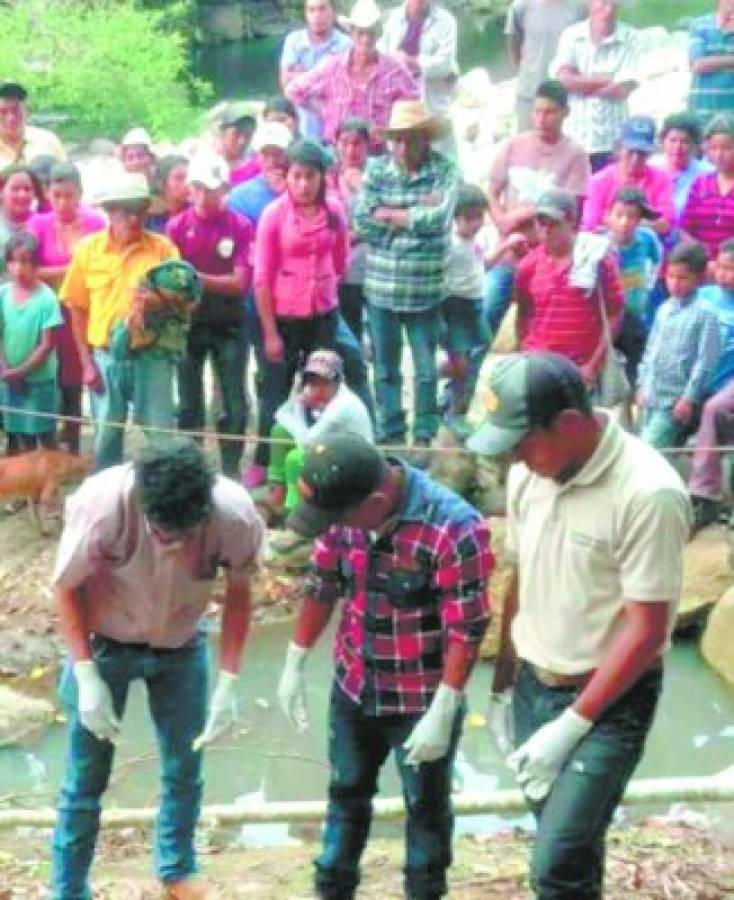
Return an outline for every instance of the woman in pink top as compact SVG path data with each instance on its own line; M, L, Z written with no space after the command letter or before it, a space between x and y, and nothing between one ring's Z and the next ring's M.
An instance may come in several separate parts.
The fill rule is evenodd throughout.
M107 223L101 213L81 205L81 179L78 169L70 163L58 163L50 170L48 195L51 211L34 215L28 222L27 229L37 237L39 247L41 279L55 289L60 285L68 267L74 247L82 237L103 230ZM82 379L81 364L72 332L68 308L62 304L63 324L57 331L58 378L61 395L60 414L78 418L81 414ZM80 425L75 422L66 422L63 427L61 439L74 454L80 450Z
M344 212L338 200L326 196L326 171L331 161L323 147L313 140L297 140L288 151L290 164L286 178L286 191L267 206L260 219L256 235L254 259L254 287L256 304L261 326L263 347L267 372L261 373L266 386L261 403L274 411L287 397L300 361L317 348L334 349L338 317L338 287L348 264L349 230ZM263 436L269 434L272 423L265 422L261 409L258 429Z
M604 220L611 207L618 189L624 187L636 187L642 190L650 207L658 213L658 218L648 224L658 235L664 236L675 226L677 218L674 204L673 183L669 174L649 164L649 157L656 148L655 139L655 122L648 116L634 116L624 121L621 126L618 144L617 161L598 172L590 179L583 212L582 230L593 231L604 227Z

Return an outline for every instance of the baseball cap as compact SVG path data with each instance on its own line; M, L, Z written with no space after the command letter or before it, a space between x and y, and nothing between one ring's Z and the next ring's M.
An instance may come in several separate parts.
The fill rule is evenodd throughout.
M586 387L578 369L570 360L558 354L546 352L532 353L514 353L497 361L491 370L485 404L489 415L467 442L467 448L473 452L493 456L509 453L532 429L548 427L561 412L567 409L591 410Z
M561 189L553 188L542 193L535 204L535 216L544 216L558 222L563 221L570 216L576 217L578 211L578 199L572 194Z
M253 136L251 144L253 151L258 152L267 147L275 147L283 150L287 149L293 140L293 136L290 130L283 124L279 122L263 122L258 127Z
M221 119L221 126L224 127L240 126L244 129L251 130L255 128L257 116L256 108L254 104L248 101L231 101L226 106Z
M0 99L9 100L25 101L27 98L27 90L20 84L16 82L4 82L0 84Z
M287 519L286 526L307 537L316 537L338 521L346 510L365 500L383 480L387 467L386 461L375 445L355 434L347 433L332 436L305 448L304 465L299 478L299 487L303 498Z
M640 188L632 187L619 188L614 196L613 203L621 203L636 206L643 218L654 220L660 217L660 213L650 206L648 202L645 194Z
M302 371L303 375L313 375L335 381L342 379L344 372L343 362L339 354L334 351L325 349L318 349L309 354Z
M123 138L120 145L121 147L138 146L144 146L152 155L153 149L152 139L146 129L140 126L138 126L129 130Z
M656 148L655 138L656 134L656 128L654 120L648 116L632 116L621 123L619 133L619 144L626 149L650 153L654 152Z
M186 177L188 185L199 184L209 190L216 190L229 183L229 168L225 160L219 155L212 153L201 153L191 159Z

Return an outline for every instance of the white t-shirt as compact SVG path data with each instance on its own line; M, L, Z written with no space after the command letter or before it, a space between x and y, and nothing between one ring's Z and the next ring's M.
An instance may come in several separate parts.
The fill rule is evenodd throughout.
M484 272L484 255L478 239L468 239L460 237L453 228L451 239L445 262L444 291L444 297L458 297L472 300L481 298L483 292Z
M540 667L562 674L578 674L597 667L615 638L624 602L670 602L669 632L670 636L680 598L682 578L682 554L689 532L691 516L689 497L682 481L670 464L654 449L608 420L601 442L585 467L563 486L532 473L523 463L512 466L509 473L507 549L508 558L518 566L518 611L511 630L518 656Z

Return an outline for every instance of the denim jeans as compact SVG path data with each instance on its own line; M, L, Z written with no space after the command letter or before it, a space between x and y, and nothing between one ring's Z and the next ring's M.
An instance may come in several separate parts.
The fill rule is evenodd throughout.
M211 357L213 368L221 389L222 403L222 413L217 422L217 429L221 434L244 436L247 417L247 399L245 388L247 349L243 321L239 323L215 324L203 321L194 323L189 334L185 355L179 367L180 404L179 417L179 427L184 430L202 431L205 423L205 402L203 372L207 356ZM220 457L224 474L238 479L244 444L241 440L225 439L220 441Z
M406 332L411 351L414 374L414 440L430 440L436 435L438 428L437 379L436 355L440 326L440 307L418 312L397 312L377 306L370 302L367 307L373 342L375 390L377 405L378 440L395 443L403 443L406 435L406 419L402 404L402 351L403 347L402 330Z
M91 409L95 424L94 449L94 464L97 471L123 462L124 428L130 405L133 409L133 420L137 425L155 428L171 429L175 427L175 414L173 388L176 363L172 354L149 351L137 352L124 359L115 358L108 350L96 349L93 357L105 385L101 395L91 391Z
M200 810L203 784L201 774L202 754L192 752L191 743L204 727L208 676L208 653L205 635L199 635L177 650L157 650L141 645L126 645L98 636L93 639L94 657L102 677L111 690L116 715L123 717L130 683L139 678L145 681L150 712L155 726L161 761L161 800L155 840L155 863L158 876L164 882L179 881L197 871L194 838ZM113 744L96 739L80 722L77 713L76 683L71 663L67 661L62 674L59 693L69 713L69 732L65 773L60 792L57 823L53 838L51 900L91 900L88 878L98 832L102 796L108 784L114 753Z
M715 394L707 399L702 408L700 425L696 437L696 443L689 478L689 492L695 497L700 497L716 500L720 499L723 493L724 455L715 449L719 445L729 444L734 436L734 381L730 381Z
M470 402L476 388L483 362L508 310L512 300L515 272L514 268L507 265L499 264L486 272L484 284L484 295L482 299L482 318L483 330L475 346L470 352L466 391Z
M592 729L572 753L545 800L540 803L529 803L537 821L537 833L531 861L531 886L538 900L598 900L602 897L605 853L605 836L614 812L639 761L652 723L662 684L662 667L647 673L597 720ZM541 727L561 714L577 697L578 689L548 688L537 679L528 664L522 664L513 696L516 740L519 746Z
M391 750L395 752L396 763L401 778L406 808L406 839L405 892L413 900L425 900L442 896L447 892L446 873L452 858L451 847L453 816L450 795L452 769L463 720L464 712L457 714L449 750L443 758L416 768L405 763L404 743L420 716L412 715L368 716L334 684L332 688L329 719L329 755L330 767L329 800L322 852L316 861L315 887L317 895L328 900L346 900L353 897L360 877L359 863L370 829L373 798L377 791L378 775Z
M674 418L672 408L667 407L663 408L647 408L644 412L640 437L652 446L659 449L664 449L682 446L691 431L690 426L686 423L681 423Z
M347 326L357 340L361 342L363 334L363 314L365 301L362 284L342 283L339 287L339 305L341 314Z

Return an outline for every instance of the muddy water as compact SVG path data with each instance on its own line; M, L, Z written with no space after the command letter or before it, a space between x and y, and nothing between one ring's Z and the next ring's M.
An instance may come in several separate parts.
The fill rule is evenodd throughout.
M329 640L325 637L309 661L311 730L302 736L293 732L278 708L275 693L290 626L286 624L254 627L241 677L241 719L237 729L206 754L206 802L230 802L245 796L270 800L323 799L327 779L325 722L330 679ZM678 643L669 657L664 695L638 776L655 777L712 774L731 764L734 753L734 694L700 661L695 644ZM158 791L156 750L143 687L139 682L132 690L107 803L122 806L155 805ZM21 806L53 803L63 767L65 728L58 724L28 746L0 750L0 798L12 795ZM513 787L512 780L482 728L466 726L456 770L457 783L464 791ZM469 694L469 713L483 713L492 668L482 663L473 677ZM283 842L288 834L286 825L245 829L243 838L256 842ZM399 794L399 781L391 763L387 766L381 780L381 795L392 796ZM459 821L459 830L491 830L498 826L497 818L489 816Z

